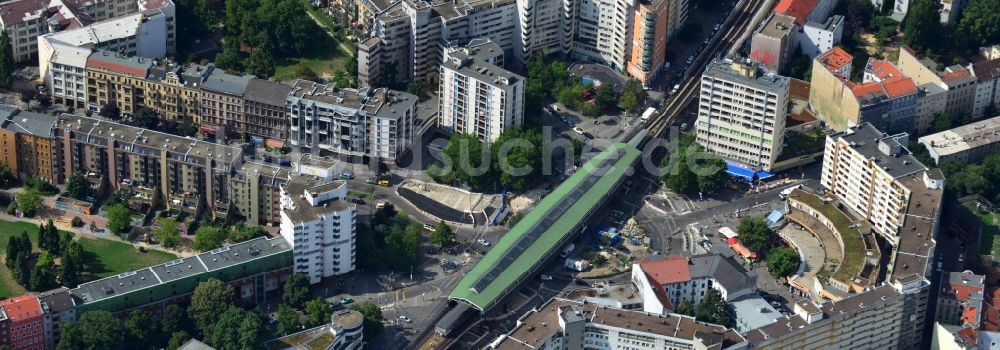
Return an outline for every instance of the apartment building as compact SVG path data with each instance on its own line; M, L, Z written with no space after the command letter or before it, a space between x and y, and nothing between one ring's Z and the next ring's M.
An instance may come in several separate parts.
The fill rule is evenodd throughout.
M333 85L325 85L297 79L293 84L286 101L286 113L289 119L289 144L305 153L323 156L332 154L341 159L353 162L360 162L368 158L375 158L388 162L397 159L413 143L413 125L416 114L417 97L407 93L385 89L341 89Z
M940 23L945 24L955 23L961 14L968 5L968 0L937 0L937 8L940 14ZM910 5L915 0L872 0L872 2L877 8L881 8L882 3L886 1L893 2L892 13L891 17L896 20L902 22L908 12Z
M525 63L530 56L538 54L563 54L570 51L573 32L573 23L572 19L575 5L575 1L545 0L518 0L517 2L520 31L519 41L520 50L516 51L515 59Z
M558 298L554 298L521 316L513 329L501 335L488 345L487 349L553 349L557 350L586 349L608 350L615 349L734 349L745 348L747 340L736 331L722 326L697 321L692 317L674 314L663 315L605 307L592 303L587 303Z
M236 124L236 130L247 134L252 141L260 144L262 143L269 147L282 147L288 136L288 128L289 120L286 114L286 99L292 88L288 85L268 80L254 78L249 81L243 99L243 123Z
M960 164L977 164L987 157L996 153L1000 148L1000 117L994 117L933 134L920 137L917 141L928 150L930 156L938 165L948 162L954 162Z
M67 7L61 5L57 0L54 4L47 0L14 0L0 3L0 30L6 31L10 40L13 51L14 62L28 62L35 58L39 52L37 37L50 32L82 27L86 21L77 18L75 14Z
M935 85L945 91L945 103L942 111L956 118L964 114L972 115L976 100L977 80L973 73L971 68L958 65L953 65L942 70L938 70L938 63L928 58L919 56L912 48L904 45L901 49L897 65L900 72L913 80L916 85L921 86L928 84Z
M70 45L56 40L40 40L43 48L40 52L45 58L38 60L46 66L40 66L41 77L49 89L52 102L76 109L86 109L87 101L86 76L86 63L93 50L89 48Z
M70 293L70 289L65 287L61 287L53 290L38 293L38 297L44 318L44 329L45 349L50 350L54 349L62 336L60 330L62 325L71 323L76 321L75 303Z
M967 270L962 272L945 272L941 274L940 293L936 304L935 322L946 325L961 326L971 326L975 328L979 328L984 310L984 276L975 274Z
M281 209L280 231L285 240L290 243L293 250L294 272L306 274L312 284L321 282L322 278L341 275L355 270L355 228L356 205L346 201L347 185L345 181L335 181L324 183L317 182L310 178L295 177L281 186Z
M239 128L236 124L245 124L244 117L244 95L248 85L253 76L238 76L226 74L220 74L204 80L198 88L200 113L194 113L195 123L200 125L203 132L214 134L227 140L234 138Z
M604 64L618 71L624 71L630 48L634 9L634 0L582 0L575 3L573 44L570 56L574 60Z
M439 94L439 115L438 120L440 127L446 131L471 134L486 142L494 142L506 129L522 126L524 118L524 78L495 65L491 62L502 61L502 49L492 42L478 42L463 49L449 50L446 61L441 66Z
M852 56L841 48L837 47L820 55L812 63L812 83L809 102L813 110L817 112L817 116L826 122L828 126L835 130L840 131L862 123L870 123L879 129L891 133L912 132L915 127L920 91L914 81L887 61L869 59L865 68L864 82L858 83L850 80Z
M214 119L216 114L227 116L225 109L231 105L225 103L239 104L239 99L231 98L233 94L238 93L243 83L249 78L230 75L210 64L206 66L192 64L187 66L179 65L168 60L158 60L132 56L125 56L101 50L90 55L86 66L88 107L93 112L97 112L106 104L116 104L123 114L130 115L142 107L150 109L162 118L174 121L197 122L201 115L206 113ZM203 99L214 106L204 111L200 105ZM207 84L208 92L202 92Z
M897 233L905 218L905 210L909 201L910 189L895 180L925 171L926 167L910 154L906 147L908 140L908 134L887 135L883 133L870 124L861 124L843 132L827 136L826 142L821 184L831 194L844 201L848 208L858 213L873 224L873 229L884 236L891 242L897 243Z
M60 170L61 151L57 145L56 136L52 131L58 117L21 110L8 106L0 106L0 114L3 118L0 122L0 141L3 147L2 162L9 167L18 178L22 179L41 178L54 183L62 183L65 177Z
M361 88L382 86L397 82L410 81L413 77L412 67L414 59L410 47L412 42L410 20L402 1L396 1L389 7L375 15L370 37L359 42L357 58L358 62L358 83ZM420 54L427 54L427 51L420 51Z
M643 303L643 311L658 314L665 314L671 312L685 300L694 305L698 304L708 290L713 289L719 292L724 300L728 302L756 292L757 273L748 271L733 260L717 254L707 254L689 257L671 256L661 260L648 260L633 264L631 279L641 295Z
M991 118L998 115L987 115L991 108L993 114L1000 113L1000 74L1000 45L995 45L991 47L980 48L980 61L970 64L970 68L977 81L976 95L972 115L975 118Z
M910 281L896 281L836 302L827 302L817 306L806 300L796 302L793 315L779 318L777 322L751 331L745 335L748 342L748 348L764 350L771 349L802 349L821 350L852 349L914 349L931 339L924 339L922 332L926 303L926 295L930 285L925 279Z
M155 193L160 192L166 207L194 214L209 211L214 217L224 217L230 205L230 180L234 171L242 164L242 148L210 143L188 138L77 115L63 114L53 130L63 158L59 163L64 177L68 178L74 172L82 172L94 187L129 191L134 194L132 198L142 204L152 204L157 197Z
M340 163L328 158L320 158L305 153L298 159L293 160L291 168L277 165L254 162L243 163L231 180L232 199L239 214L245 218L246 222L263 226L267 225L278 226L280 222L281 204L280 200L281 186L287 183L294 176L312 177L319 181L330 181L338 177L343 167Z
M934 327L932 349L943 350L989 350L995 347L996 344L1000 344L1000 333L992 331L981 330L971 326L958 326L946 325L939 323L935 323Z
M665 0L643 0L636 3L634 12L632 16L631 49L626 70L629 74L645 86L657 78L662 71L666 61L667 41L670 36L669 10L670 4L677 1Z
M786 117L789 101L789 78L762 71L756 63L744 63L717 59L709 64L702 76L697 124L697 142L710 152L754 170L770 171L781 151Z
M752 36L750 58L757 62L761 63L767 69L773 72L781 72L789 62L791 53L795 39L794 35L796 18L791 16L779 13L772 13L764 23L759 31Z
M9 346L11 350L44 350L46 345L44 334L44 318L39 300L35 295L25 294L0 301L0 343Z

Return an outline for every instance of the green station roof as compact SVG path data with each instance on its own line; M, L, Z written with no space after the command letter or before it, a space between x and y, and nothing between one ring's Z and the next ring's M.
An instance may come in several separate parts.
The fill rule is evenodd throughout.
M574 229L613 188L623 177L630 174L629 169L640 155L639 149L624 143L615 143L591 159L546 197L506 234L496 244L470 272L466 274L450 294L450 298L465 301L483 311L490 309L501 299L517 287L518 282L553 251L559 248L559 244L572 234ZM534 240L528 235L547 224L543 232ZM557 212L563 212L556 219Z

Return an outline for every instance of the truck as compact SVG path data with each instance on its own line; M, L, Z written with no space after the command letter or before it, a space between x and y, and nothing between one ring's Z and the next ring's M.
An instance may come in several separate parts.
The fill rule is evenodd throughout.
M568 258L564 261L564 266L569 269L574 271L581 272L586 270L590 268L590 263L585 260L580 260Z
M560 257L562 258L566 258L571 254L572 254L575 249L575 244L571 243L566 246L565 246L561 252Z
M800 185L796 185L783 190L779 193L779 197L783 200L784 200L788 199L791 193L796 189L800 188L802 186Z

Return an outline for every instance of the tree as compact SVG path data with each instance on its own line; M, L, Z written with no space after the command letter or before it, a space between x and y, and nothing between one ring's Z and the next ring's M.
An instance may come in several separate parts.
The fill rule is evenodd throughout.
M608 108L616 105L620 97L619 96L612 86L605 84L598 88L596 93L595 100L600 107L601 108Z
M50 289L56 285L56 264L53 256L47 252L43 252L39 256L31 272L31 276L29 286L31 290L40 291Z
M240 57L238 40L232 40L231 38L227 38L222 51L215 57L215 62L216 66L230 73L241 72L243 69L243 63Z
M265 79L273 75L275 71L275 65L273 56L265 50L254 50L250 55L246 69L247 72L260 78Z
M61 264L59 271L59 279L64 286L71 288L76 287L82 280L82 273L85 269L85 265L82 245L76 241L71 240L66 243L62 257Z
M265 237L269 235L268 232L259 226L250 226L240 225L231 235L230 240L235 243L243 242L249 240L260 237Z
M159 330L163 335L171 334L175 334L178 332L183 332L186 334L190 323L184 309L180 306L176 304L169 304L164 310L163 315L160 320Z
M516 128L511 128L503 131L490 146L492 171L494 178L498 177L499 182L502 187L515 190L524 189L541 177L543 165L542 160L542 151L544 146L541 133L536 130L527 130Z
M40 193L34 189L27 189L17 194L15 198L19 209L26 217L33 217L42 206L42 199Z
M695 311L695 316L697 321L712 323L728 327L732 327L732 321L726 309L727 306L719 291L714 288L708 288L707 292L698 304Z
M78 325L71 323L65 323L60 326L60 338L55 350L76 350L83 349L85 346L83 338L83 334Z
M433 244L437 245L442 248L446 247L452 243L455 237L454 233L450 227L441 219L430 234L430 239Z
M226 231L216 227L210 226L201 226L195 233L196 236L193 248L199 251L204 252L221 247L226 239Z
M674 311L674 313L690 316L695 316L695 308L691 301L685 298L681 300L678 306Z
M12 187L17 184L17 179L16 175L12 169L6 164L0 164L0 188L5 189Z
M157 129L160 124L160 118L153 109L141 107L136 109L130 119L126 124L137 127L147 129Z
M16 257L15 266L14 270L11 271L16 281L21 285L30 287L32 268L30 264L29 258L29 254L21 254Z
M144 349L149 348L155 335L153 332L153 323L147 312L140 310L133 310L130 314L124 325L125 338L130 347Z
M263 323L259 314L244 310L236 306L230 306L218 316L218 321L210 325L209 329L205 334L205 339L208 344L219 350L236 350L259 349L262 342Z
M74 172L67 180L67 195L72 198L79 200L85 200L90 194L90 187L83 175L79 172Z
M303 63L299 63L294 69L293 74L296 77L300 79L312 81L319 81L320 78L318 74L307 65Z
M490 165L491 149L474 135L462 133L458 133L451 136L448 144L442 152L446 166L450 166L450 171L455 179L465 183L474 189L483 189L488 188L495 184L495 176Z
M759 217L744 217L740 222L737 231L739 236L738 239L743 245L751 251L755 252L760 256L766 255L774 245L776 240L776 235L772 229L767 224L763 218Z
M120 204L116 204L106 209L107 225L108 229L113 233L120 235L126 233L131 224L131 213L127 208Z
M406 85L406 92L407 92L416 96L421 100L426 99L425 89L418 81L412 81Z
M213 278L199 284L195 289L191 298L191 303L188 309L188 314L191 320L195 321L196 328L206 335L218 319L220 310L225 310L236 303L236 298L235 291L233 287L217 279Z
M172 332L170 337L166 346L166 350L176 350L183 346L187 341L191 339L190 335L186 331L182 331Z
M351 309L362 314L364 318L363 325L363 339L368 342L370 342L381 334L383 330L383 321L384 317L381 310L378 305L368 302L361 304L355 304L350 306Z
M291 275L284 285L282 299L283 302L287 305L297 309L302 307L309 295L309 278L306 274L296 273Z
M32 88L24 88L19 91L19 97L22 102L28 104L37 97L38 91Z
M117 121L121 119L121 112L119 107L114 103L109 102L100 108L99 115L102 117L110 120Z
M964 37L969 41L968 46L972 48L991 45L1000 42L1000 2L993 0L971 0L963 13L958 25L960 35Z
M77 324L82 331L82 338L84 346L79 349L94 350L116 349L120 347L122 340L122 333L119 320L109 312L101 310L84 312L78 319Z
M299 317L298 313L294 310L283 304L280 304L276 315L277 323L277 335L282 336L294 333L299 330L301 326L298 321Z
M950 114L946 113L940 113L935 115L933 121L932 128L934 132L940 132L948 130L952 128L952 119Z
M696 161L698 168L696 175L696 181L698 189L704 193L713 193L718 189L725 185L730 179L730 175L726 170L727 165L724 160L715 156L709 156L709 158L700 161Z
M940 16L937 6L937 2L933 0L913 0L910 4L905 18L902 24L904 36L904 43L920 51L922 51L934 48L940 45L937 41L941 32Z
M0 36L0 88L5 89L10 89L13 85L13 79L16 68L16 64L14 59L13 48L9 36L5 29Z
M315 327L329 323L332 313L330 308L322 298L316 298L307 302L306 303L304 309L307 319L307 328Z
M175 247L180 241L180 235L177 226L176 220L172 218L163 218L161 219L157 219L159 226L153 230L153 235L160 244L168 248Z
M645 103L648 96L647 92L643 89L640 82L635 79L631 79L626 82L619 104L622 109L633 112L637 112Z
M767 257L767 262L768 268L774 277L787 277L793 275L796 271L800 262L800 258L798 254L795 250L786 247L782 247L773 250Z

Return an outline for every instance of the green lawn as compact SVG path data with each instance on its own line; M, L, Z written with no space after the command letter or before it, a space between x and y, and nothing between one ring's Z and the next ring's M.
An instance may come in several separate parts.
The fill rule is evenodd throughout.
M824 202L818 196L799 190L795 190L793 195L794 199L799 201L819 212L829 220L835 227L839 234L842 241L844 253L844 260L832 274L832 277L844 283L849 283L863 271L866 253L863 238L858 230L852 226L853 222L841 211L832 205Z
M129 244L101 239L80 239L81 243L88 258L88 268L84 280L91 280L116 274L176 259L175 255L159 251L152 251L145 253L138 252ZM37 233L38 227L36 223L22 221L18 222L4 221L0 220L0 255L4 254L10 237L27 232L36 250L38 241ZM4 298L23 294L26 290L14 281L12 276L4 264L0 263L0 298ZM70 234L69 232L61 231L65 234Z
M302 57L280 59L277 63L275 70L275 75L270 79L280 81L285 81L295 79L294 72L296 66L300 64L304 64L314 71L321 77L328 78L332 78L335 73L339 71L346 70L347 63L350 59L350 54L340 49L336 42L327 36L323 36L323 38L307 53Z
M1000 253L1000 239L996 239L999 232L1000 234L1000 229L995 221L994 215L990 213L987 213L980 216L982 226L982 230L980 246L980 253L983 255L991 255L995 252Z

